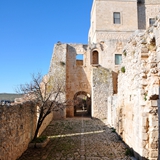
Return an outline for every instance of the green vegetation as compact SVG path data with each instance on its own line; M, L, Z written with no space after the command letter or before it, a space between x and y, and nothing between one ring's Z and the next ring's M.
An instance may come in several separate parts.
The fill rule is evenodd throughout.
M125 73L125 69L124 65L121 69L121 72L124 73Z
M42 137L38 137L30 142L34 143L43 143L47 138L47 136L40 136Z
M113 130L111 132L115 133L116 131L116 129L112 127L111 129Z
M14 101L15 98L19 98L22 97L22 94L18 94L6 93L0 93L0 101L3 100L7 100Z
M60 62L61 66L65 66L65 62L61 61Z
M125 56L127 55L127 51L125 49L123 52L124 57Z
M129 148L127 148L125 152L125 155L128 156L134 156L133 150Z
M144 99L146 102L147 98L147 93L144 93Z

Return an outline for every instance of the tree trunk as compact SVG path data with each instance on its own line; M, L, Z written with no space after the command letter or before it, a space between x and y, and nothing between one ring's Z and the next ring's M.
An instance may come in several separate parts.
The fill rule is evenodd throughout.
M43 122L47 115L49 115L50 112L46 112L44 116L41 116L44 114L40 114L40 116L38 120L36 129L33 139L34 141L36 139L40 128Z

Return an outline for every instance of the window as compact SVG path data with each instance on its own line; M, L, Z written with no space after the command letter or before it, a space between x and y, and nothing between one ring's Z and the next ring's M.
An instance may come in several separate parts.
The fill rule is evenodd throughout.
M149 25L150 27L153 26L153 25L155 22L156 21L155 18L149 18Z
M76 56L76 60L83 60L83 54L77 54Z
M113 15L113 20L114 24L120 24L121 23L120 16L120 12L114 12Z
M92 64L98 64L98 52L97 51L93 51L92 54Z
M77 54L76 57L76 66L82 66L83 64L83 54Z
M122 61L122 54L115 54L115 65L120 65Z

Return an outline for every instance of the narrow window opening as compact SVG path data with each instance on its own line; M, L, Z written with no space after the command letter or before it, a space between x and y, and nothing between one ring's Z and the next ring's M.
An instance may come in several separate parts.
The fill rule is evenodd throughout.
M121 22L120 16L120 12L114 12L113 15L113 23L116 24L120 24Z
M155 24L156 19L154 18L149 18L149 25L150 27L153 26L154 22Z
M122 61L122 54L115 54L115 65L120 65Z
M97 51L93 51L92 54L92 64L98 64L98 52Z
M82 66L83 64L83 54L77 54L76 57L76 65L78 66Z

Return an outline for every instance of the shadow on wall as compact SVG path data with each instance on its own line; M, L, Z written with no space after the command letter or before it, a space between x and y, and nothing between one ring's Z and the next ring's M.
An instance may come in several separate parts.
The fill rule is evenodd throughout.
M113 93L116 94L117 94L118 90L118 73L117 73L113 71L112 70L112 75L113 79L112 77L113 87Z
M138 13L138 29L143 29L141 30L146 29L146 13L145 4L145 0L138 0L138 9L137 7Z

